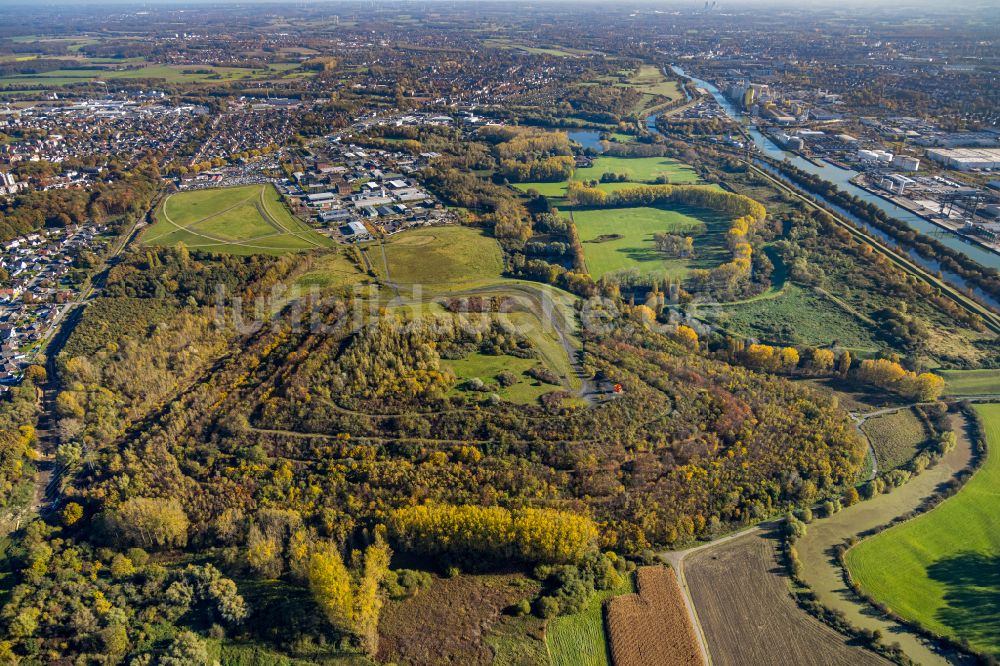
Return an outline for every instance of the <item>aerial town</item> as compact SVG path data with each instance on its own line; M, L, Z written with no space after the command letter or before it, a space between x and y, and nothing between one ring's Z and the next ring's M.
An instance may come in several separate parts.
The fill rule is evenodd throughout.
M603 3L355 0L125 3L57 1L0 6L0 664L123 664L129 666L609 666L988 665L1000 660L1000 55L1000 16L994 2L781 2L776 0Z

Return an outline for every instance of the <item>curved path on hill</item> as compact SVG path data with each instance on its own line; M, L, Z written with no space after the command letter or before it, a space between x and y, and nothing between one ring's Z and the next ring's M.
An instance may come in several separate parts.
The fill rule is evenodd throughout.
M806 533L796 544L802 564L801 576L823 605L843 612L850 623L864 629L881 631L886 643L899 642L906 654L920 665L936 665L963 663L961 655L940 653L914 630L882 616L851 590L845 583L842 569L835 556L834 548L851 538L886 524L895 518L917 509L943 484L951 480L971 463L973 454L967 431L968 425L963 414L952 414L951 426L957 437L957 446L935 465L891 492L846 508L831 517L818 520L809 525Z
M159 208L164 220L175 228L147 239L143 242L150 243L177 231L181 231L211 241L207 243L189 244L189 248L213 247L221 245L241 246L254 249L276 251L288 251L295 248L281 247L256 244L260 241L283 237L292 236L309 243L318 248L324 246L307 236L305 231L298 231L287 229L271 216L266 207L263 196L267 186L262 185L258 193L212 214L183 225L172 219L166 209L167 203L175 194L167 195ZM193 229L195 225L216 217L248 203L252 203L260 216L277 232L244 239L225 239Z
M399 284L392 280L384 241L380 241L379 245L384 273L383 283L396 294L396 305L422 305L444 298L458 298L481 295L511 296L512 291L522 298L521 304L536 317L541 325L551 327L566 355L573 373L580 386L575 393L589 405L596 404L602 394L593 381L586 376L580 361L581 350L574 343L574 322L570 321L552 296L538 285L510 280L482 286L456 290L442 290L430 289L418 299L404 297ZM562 375L568 389L572 387L572 378ZM542 359L549 361L549 365L557 368L561 365L552 359ZM365 262L370 265L370 260L364 251Z

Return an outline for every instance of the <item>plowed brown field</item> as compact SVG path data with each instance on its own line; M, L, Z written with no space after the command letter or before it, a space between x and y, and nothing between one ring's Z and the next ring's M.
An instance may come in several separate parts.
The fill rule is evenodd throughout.
M678 583L673 570L660 566L640 567L636 573L638 594L628 594L611 599L607 607L607 624L613 662L616 666L700 666L702 661L696 635L690 621Z
M865 648L851 644L851 640L809 615L799 607L791 596L776 553L777 541L765 533L755 533L693 554L684 563L685 577L710 651L713 666L788 666L885 666L891 663Z

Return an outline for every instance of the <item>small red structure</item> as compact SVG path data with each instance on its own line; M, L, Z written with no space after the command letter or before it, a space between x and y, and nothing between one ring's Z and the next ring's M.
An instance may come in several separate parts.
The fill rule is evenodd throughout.
M618 383L617 382L614 386L614 393L619 394L623 393L623 388L622 384Z

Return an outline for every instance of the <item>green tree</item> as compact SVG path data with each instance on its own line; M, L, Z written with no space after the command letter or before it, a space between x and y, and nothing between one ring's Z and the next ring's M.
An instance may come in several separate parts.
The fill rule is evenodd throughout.
M175 637L165 653L160 659L159 664L163 666L212 666L213 662L210 657L206 643L197 635L189 631L181 631Z

